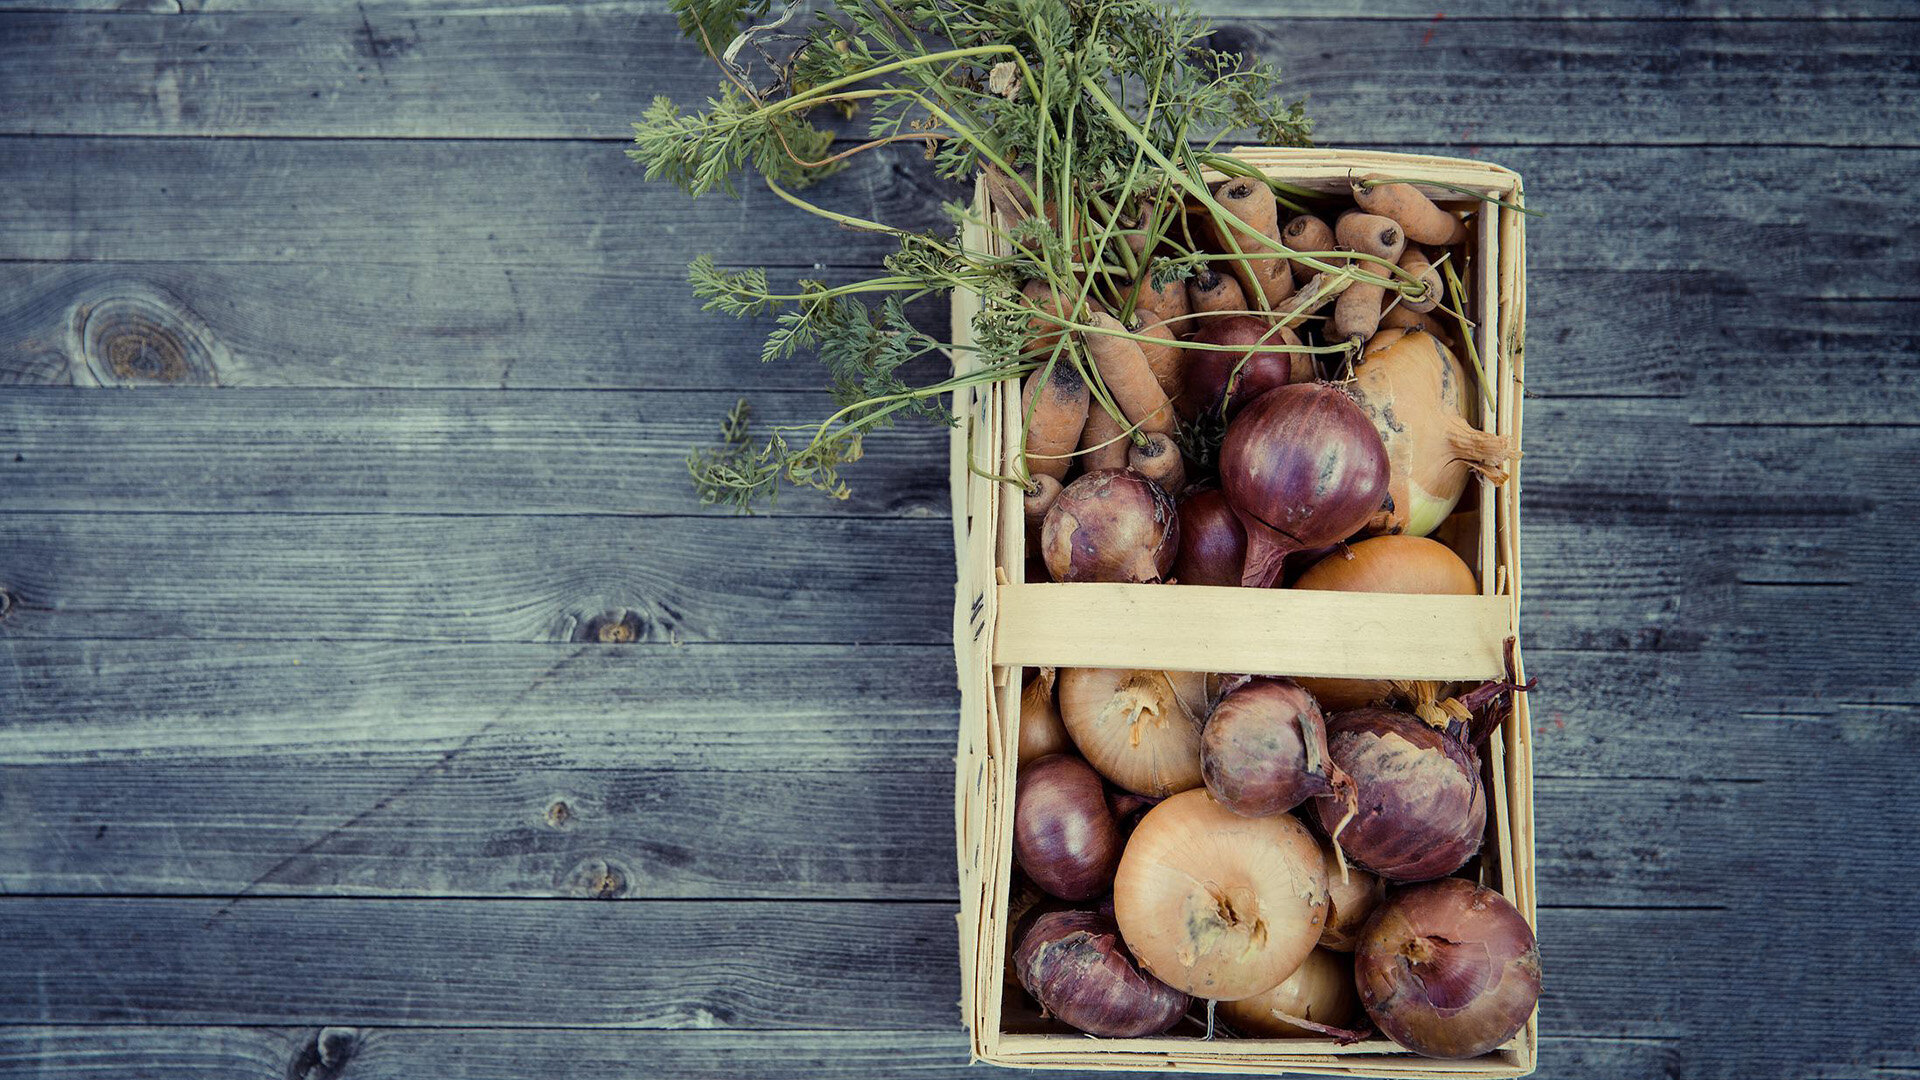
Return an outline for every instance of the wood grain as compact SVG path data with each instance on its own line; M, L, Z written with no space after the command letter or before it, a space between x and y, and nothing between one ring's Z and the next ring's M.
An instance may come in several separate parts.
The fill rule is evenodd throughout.
M0 118L0 133L428 138L631 138L630 124L658 93L692 106L715 91L720 74L697 46L681 38L671 16L596 8L474 15L368 9L343 4L327 12L93 17L46 13L0 15L0 95L18 104ZM1281 63L1287 93L1310 98L1318 141L1327 145L1453 142L1458 145L1606 144L1628 130L1636 143L1914 147L1920 126L1920 76L1909 59L1920 43L1920 23L1686 20L1565 22L1546 36L1529 20L1436 19L1430 9L1399 19L1258 18L1246 7L1220 25L1212 45Z

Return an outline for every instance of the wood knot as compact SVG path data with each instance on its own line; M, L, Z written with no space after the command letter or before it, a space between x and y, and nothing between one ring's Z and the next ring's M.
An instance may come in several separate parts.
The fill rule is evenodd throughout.
M555 829L565 829L575 816L574 809L563 799L556 799L547 807L545 818L549 826Z
M318 1030L294 1055L287 1072L288 1080L336 1080L359 1048L360 1037L357 1029L346 1027L326 1027Z
M14 599L12 593L4 588L0 588L0 620L3 620L10 615L14 607Z
M124 386L151 384L218 386L216 348L211 330L195 314L176 301L154 292L118 294L75 306L72 314L73 353L83 362L73 370L75 385Z
M598 899L616 899L629 895L631 878L625 868L601 858L588 858L580 862L564 874L557 884L561 892L571 897Z
M651 633L651 621L637 612L623 608L591 617L576 634L576 640L606 644L629 643L645 639Z

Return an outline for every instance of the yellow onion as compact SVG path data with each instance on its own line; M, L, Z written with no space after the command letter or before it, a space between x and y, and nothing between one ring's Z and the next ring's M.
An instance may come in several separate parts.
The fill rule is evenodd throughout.
M1249 819L1233 813L1201 789L1170 796L1147 813L1127 843L1114 883L1114 913L1127 946L1147 971L1170 986L1195 996L1224 1001L1251 996L1273 987L1300 966L1322 934L1327 904L1327 880L1319 845L1301 822L1289 814Z
M1376 876L1349 863L1343 868L1334 848L1330 844L1322 849L1329 882L1329 907L1325 929L1319 943L1321 948L1347 954L1354 950L1362 929L1385 895L1385 882Z
M1475 472L1498 483L1506 479L1505 466L1515 455L1510 439L1480 431L1468 421L1478 393L1458 359L1432 335L1415 329L1389 338L1378 348L1370 342L1354 366L1349 393L1367 415L1384 441L1390 468L1390 507L1372 526L1374 531L1424 536L1432 532L1454 509Z
M1121 669L1061 669L1058 689L1060 714L1068 732L1083 757L1107 780L1133 793L1157 798L1202 785L1200 746L1203 720L1209 708L1207 676L1201 673Z
M1352 961L1349 956L1317 947L1292 974L1274 987L1252 997L1220 1004L1219 1013L1236 1031L1251 1037L1298 1038L1332 1035L1341 1042L1357 1041L1363 1034L1354 1024L1364 1016L1354 982Z
M1019 725L1017 759L1021 764L1046 756L1072 750L1072 744L1055 704L1056 670L1050 667L1039 669L1023 689Z
M1421 536L1393 535L1369 538L1332 552L1308 569L1291 587L1305 590L1440 595L1471 595L1480 591L1473 572L1453 550L1436 541ZM1313 694L1325 712L1333 713L1384 701L1392 686L1387 680L1299 678L1299 684Z

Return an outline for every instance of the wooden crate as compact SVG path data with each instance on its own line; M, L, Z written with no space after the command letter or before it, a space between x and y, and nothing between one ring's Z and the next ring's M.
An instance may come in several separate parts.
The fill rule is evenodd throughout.
M1478 596L1411 596L1155 585L1025 583L1025 541L1019 491L979 473L1009 474L1008 455L1019 447L1017 384L1005 381L958 394L951 452L957 579L954 637L962 701L956 783L963 1014L975 1058L1004 1066L1461 1078L1522 1076L1534 1070L1538 1015L1510 1043L1476 1060L1443 1062L1406 1053L1379 1036L1346 1048L1322 1039L1097 1038L1075 1034L1028 1034L1003 1031L1020 672L1026 666L1134 667L1315 676L1481 680L1503 675L1505 642L1519 631L1518 466L1503 486L1479 483ZM1471 238L1477 258L1469 303L1478 324L1476 343L1498 403L1481 427L1520 438L1525 267L1523 215L1428 187L1436 202L1478 209ZM1481 858L1484 879L1535 921L1532 772L1527 703L1520 694L1511 717L1494 735L1484 756L1491 797L1489 835ZM1289 183L1343 192L1350 175L1376 172L1466 186L1519 204L1523 195L1517 174L1484 162L1417 155L1313 149L1242 148L1234 155ZM952 306L955 341L967 342L978 298L957 293ZM975 228L965 239L979 251L993 246L985 228ZM964 371L972 353L959 349L956 364ZM975 206L990 213L982 191Z

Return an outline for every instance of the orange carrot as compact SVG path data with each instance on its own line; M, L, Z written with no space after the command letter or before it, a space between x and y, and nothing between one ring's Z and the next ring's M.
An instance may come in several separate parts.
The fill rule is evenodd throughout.
M1038 474L1033 476L1031 485L1023 496L1023 510L1025 519L1029 526L1038 526L1063 490L1061 481L1050 475Z
M1289 221L1280 236L1281 242L1291 250L1306 252L1327 252L1333 249L1336 242L1333 229L1321 218L1310 215L1299 215ZM1346 260L1321 256L1320 260L1334 266L1344 266ZM1306 279L1311 273L1303 263L1296 271L1296 277Z
M1409 246L1399 259L1398 266L1426 284L1427 292L1417 300L1402 299L1399 305L1417 313L1425 313L1434 309L1441 299L1443 286L1440 272L1433 267L1420 248Z
M1191 312L1249 311L1244 293L1233 277L1210 268L1199 271L1186 282Z
M1335 227L1335 239L1340 246L1389 261L1397 260L1405 249L1406 237L1401 227L1389 218L1363 213L1349 213L1341 216Z
M1063 479L1072 463L1071 453L1077 448L1089 411L1090 390L1072 364L1062 360L1055 363L1049 377L1044 367L1028 376L1022 400L1023 416L1031 412L1025 445L1026 465L1030 475Z
M1163 320L1173 320L1189 313L1191 309L1185 279L1174 279L1162 287L1154 287L1150 274L1145 274L1140 282L1134 311L1144 319L1154 315Z
M1106 409L1096 402L1091 405L1086 423L1081 435L1078 460L1088 472L1105 469L1126 467L1131 440L1125 436L1126 429Z
M1225 231L1209 217L1203 219L1217 240L1222 253L1256 256L1270 251L1261 238L1277 239L1277 207L1272 190L1266 183L1245 177L1238 177L1222 183L1215 190L1216 200L1236 217L1240 225ZM1293 291L1293 279L1289 261L1281 258L1252 257L1229 262L1246 295L1268 310L1276 309Z
M1177 396L1184 381L1184 351L1175 333L1161 317L1146 315L1136 333L1156 339L1152 342L1135 342L1144 354L1157 382L1169 398Z
M1028 322L1030 337L1027 347L1027 355L1043 360L1052 355L1063 330L1055 322L1039 317L1032 317ZM1022 292L1029 304L1054 316L1064 317L1066 305L1053 291L1051 287L1039 279L1032 279L1023 284Z
M1170 495L1177 497L1186 488L1186 472L1180 448L1171 436L1164 433L1155 433L1148 436L1145 444L1131 445L1128 456L1128 465L1155 482Z
M1373 336L1380 322L1385 292L1384 286L1364 281L1354 281L1340 296L1336 304L1328 335L1330 343L1336 340L1358 344Z
M1171 432L1175 422L1175 413L1169 397L1161 387L1139 343L1119 335L1128 333L1118 321L1102 311L1090 315L1090 321L1096 330L1082 333L1082 339L1104 386L1129 423L1146 432Z
M1383 184L1367 187L1364 182L1378 177L1363 177L1351 185L1354 200L1369 213L1387 217L1399 224L1412 242L1436 246L1449 246L1462 242L1466 236L1466 228L1459 218L1439 207L1413 185L1404 183Z

